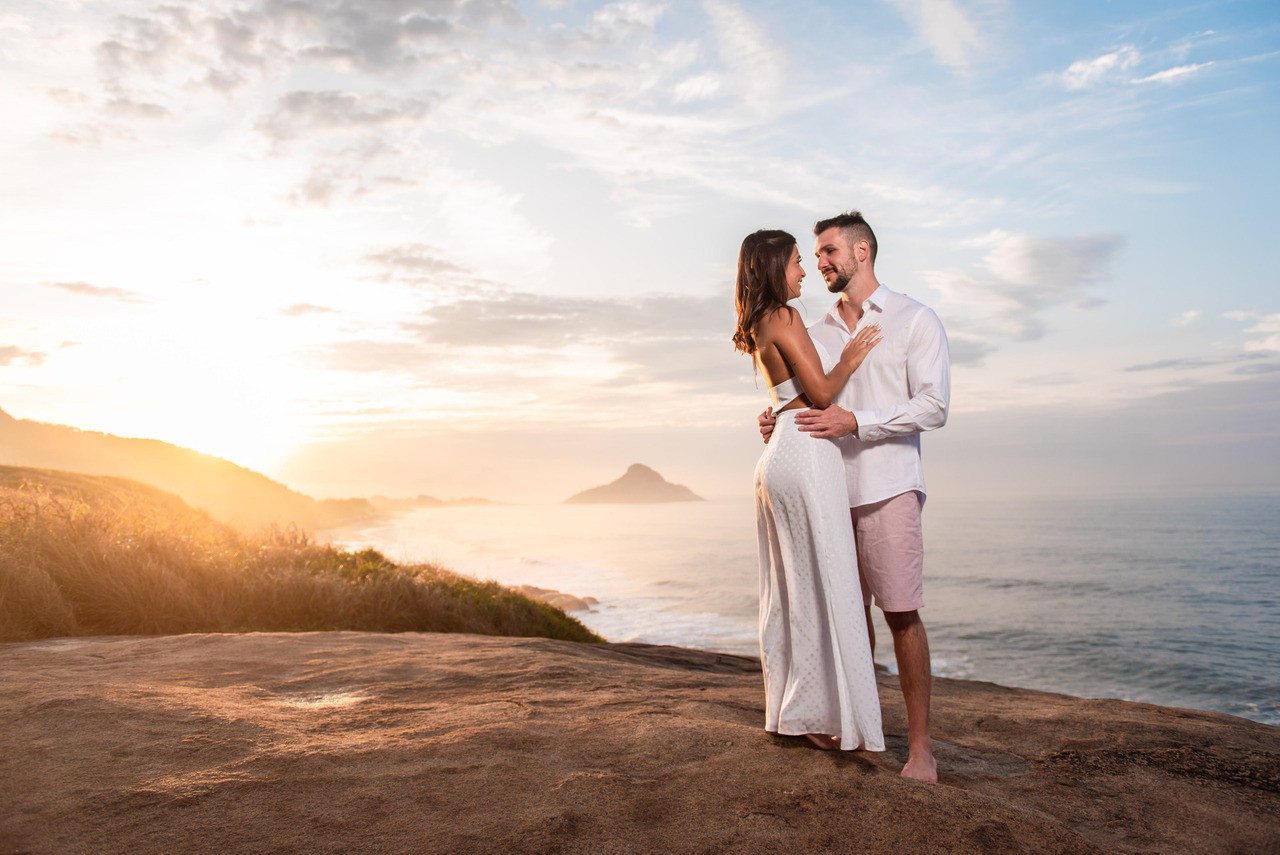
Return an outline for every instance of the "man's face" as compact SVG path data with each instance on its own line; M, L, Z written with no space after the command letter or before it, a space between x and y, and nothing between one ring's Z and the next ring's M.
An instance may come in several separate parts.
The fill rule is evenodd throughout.
M816 238L815 249L818 270L825 279L829 291L833 293L842 292L859 270L859 263L840 229L832 228L821 232Z

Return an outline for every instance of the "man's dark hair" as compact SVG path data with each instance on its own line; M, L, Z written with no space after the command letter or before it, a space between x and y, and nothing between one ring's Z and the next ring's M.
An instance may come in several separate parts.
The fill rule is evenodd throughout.
M829 229L836 228L841 230L850 246L861 240L865 240L869 243L870 259L873 266L877 255L878 243L873 231L861 213L856 210L852 210L818 222L814 226L814 235L816 236Z

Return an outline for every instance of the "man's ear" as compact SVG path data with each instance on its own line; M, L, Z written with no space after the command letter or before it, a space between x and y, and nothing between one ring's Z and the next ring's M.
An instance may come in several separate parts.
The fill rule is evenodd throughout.
M863 239L854 243L854 251L855 257L859 262L863 262L869 259L870 250L869 241Z

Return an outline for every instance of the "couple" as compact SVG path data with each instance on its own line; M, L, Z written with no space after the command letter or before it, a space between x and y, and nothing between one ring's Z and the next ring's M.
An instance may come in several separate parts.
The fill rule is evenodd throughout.
M804 272L795 238L783 231L761 230L745 238L739 256L735 302L739 322L733 338L738 350L753 355L770 388L771 407L759 419L767 447L756 468L755 485L761 578L760 637L766 694L766 730L775 733L806 736L821 749L884 750L873 658L875 640L870 611L873 600L881 608L892 635L909 724L908 759L901 775L931 782L938 778L929 731L931 676L927 637L921 620L923 552L920 513L924 498L919 433L945 425L949 398L949 365L946 335L934 311L879 284L874 274L877 240L862 215L855 210L815 224L817 266L838 302L808 331L787 302L799 296Z

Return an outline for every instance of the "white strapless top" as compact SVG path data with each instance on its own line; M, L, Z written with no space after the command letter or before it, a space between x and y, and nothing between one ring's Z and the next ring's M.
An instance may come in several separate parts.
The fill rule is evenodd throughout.
M803 390L797 378L793 376L783 381L777 385L769 388L770 401L775 412L790 403L803 394Z

